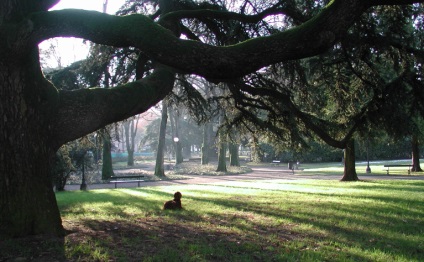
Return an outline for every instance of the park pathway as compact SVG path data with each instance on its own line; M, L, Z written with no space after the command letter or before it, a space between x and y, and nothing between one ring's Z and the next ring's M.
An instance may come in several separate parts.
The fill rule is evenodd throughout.
M316 175L306 174L299 170L295 170L294 173L286 167L278 166L262 166L260 167L252 167L252 172L244 174L235 175L213 176L204 176L190 175L188 179L155 181L147 181L141 183L141 187L162 186L182 185L199 184L213 184L217 183L221 184L226 182L243 181L277 180L305 180L309 179L330 180L340 180L342 175ZM360 180L424 180L424 176L414 176L374 175L359 175ZM87 189L113 189L115 184L109 184L89 184ZM137 187L137 182L132 183L120 183L117 188L126 188ZM66 185L65 190L80 190L80 185Z

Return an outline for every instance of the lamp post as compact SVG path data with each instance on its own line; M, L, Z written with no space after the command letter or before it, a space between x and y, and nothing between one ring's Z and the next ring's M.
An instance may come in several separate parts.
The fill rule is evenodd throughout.
M371 169L369 165L369 139L367 139L367 144L366 148L367 154L367 164L366 173L371 173Z
M175 143L175 150L176 148L175 152L176 164L178 164L182 162L181 151L181 147L179 142L179 138L178 137L174 137L173 139Z

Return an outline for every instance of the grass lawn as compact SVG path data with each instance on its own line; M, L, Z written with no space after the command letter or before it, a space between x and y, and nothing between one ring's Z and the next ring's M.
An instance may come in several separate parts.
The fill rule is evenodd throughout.
M13 253L19 250L22 257L40 258L40 261L58 261L57 257L61 254L71 261L424 261L424 181L374 181L345 183L334 181L299 180L295 181L278 181L240 182L218 185L190 185L178 186L66 192L57 193L57 199L60 207L65 228L71 231L65 238L55 242L47 239L15 240L3 241L0 259L14 257ZM175 191L182 191L184 211L161 211L162 202L170 199Z
M342 176L344 168L343 164L340 162L329 162L327 163L302 163L300 166L303 174L320 175L328 175L333 174ZM371 175L387 175L387 168L383 165L388 164L394 165L392 164L411 164L411 159L407 159L403 160L398 160L376 161L371 161L370 163ZM408 175L408 167L390 167L390 175ZM362 175L366 174L367 162L356 162L355 167L360 180ZM412 173L412 175L423 175L423 173ZM422 162L424 161L424 159L420 161Z

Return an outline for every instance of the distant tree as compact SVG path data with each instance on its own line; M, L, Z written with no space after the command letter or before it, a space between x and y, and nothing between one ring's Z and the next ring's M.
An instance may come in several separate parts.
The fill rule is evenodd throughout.
M182 145L181 141L182 137L180 134L180 114L178 109L174 106L169 106L168 109L170 117L171 126L172 132L172 136L171 140L173 141L175 156L175 162L177 165L182 163L183 161Z
M219 172L227 172L226 155L227 151L227 147L226 134L222 131L220 131L218 137L218 162L216 171Z
M201 163L202 165L206 165L209 164L209 149L210 145L209 134L211 128L209 123L205 123L204 125L203 123L202 133L203 137L201 149Z
M420 166L420 158L419 143L417 135L413 135L412 138L412 165L413 165L411 169L412 172L421 172L423 171Z
M240 166L239 155L239 147L240 139L237 132L233 130L229 132L229 142L228 147L230 159L230 166Z
M164 163L165 151L165 147L166 131L167 127L168 111L168 106L166 101L162 101L162 112L161 116L160 127L158 137L159 135L156 154L156 159L155 170L154 175L160 177L165 177Z
M138 125L140 116L139 115L132 119L132 118L127 120L123 122L125 133L126 148L128 153L127 165L130 166L134 166L134 160L135 140L138 129Z
M103 129L98 133L100 133L102 140L102 180L106 180L110 179L110 177L114 176L113 166L112 159L112 153L111 155L112 146L111 137L108 129Z
M226 131L225 131L223 123L224 123L224 119L225 117L223 111L219 117L219 126L217 132L217 138L216 140L218 153L218 157L217 172L227 172L227 162L226 164L227 147L228 140L227 138L228 136Z

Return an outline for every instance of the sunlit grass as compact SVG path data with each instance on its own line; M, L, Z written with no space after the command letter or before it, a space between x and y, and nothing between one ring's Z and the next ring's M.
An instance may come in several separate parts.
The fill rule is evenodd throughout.
M258 182L236 182L213 185L199 185L109 190L96 190L85 192L65 192L56 194L65 226L76 232L66 237L65 251L67 258L74 259L104 261L108 260L127 261L325 261L424 261L424 193L424 183L420 181L376 181L345 183L334 181L299 180L295 181L266 180ZM163 202L172 198L172 194L177 190L183 192L183 211L161 211Z

